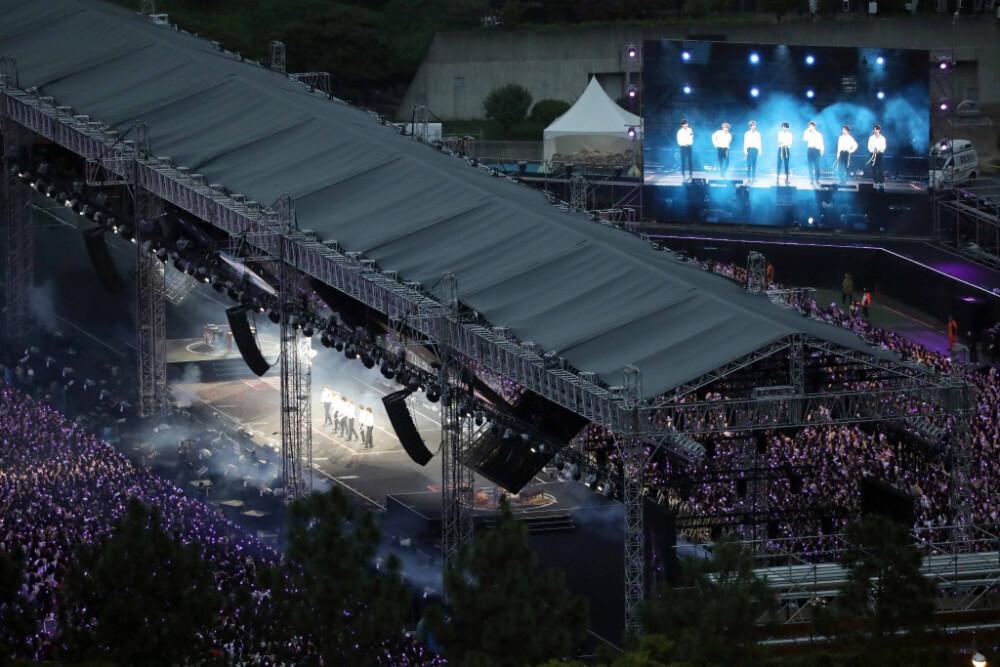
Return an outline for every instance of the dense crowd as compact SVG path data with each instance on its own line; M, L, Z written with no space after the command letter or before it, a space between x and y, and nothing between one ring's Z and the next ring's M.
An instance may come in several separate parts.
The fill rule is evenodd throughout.
M923 437L897 424L879 423L841 425L824 423L823 415L806 415L807 426L796 431L775 429L754 434L729 432L695 437L706 454L699 458L650 442L644 452L646 493L677 510L679 526L691 539L708 541L723 531L737 532L742 538L768 542L771 548L813 550L834 546L835 538L861 510L862 479L876 480L915 498L915 526L930 540L946 540L949 534L941 528L952 524L950 465L946 453L953 420L939 416L934 419L944 438ZM966 501L971 523L996 524L1000 507L1000 421L1000 381L995 368L985 366L967 376L977 390L977 410L967 439L971 464ZM928 349L896 333L872 326L859 309L842 309L836 302L822 307L808 290L785 295L800 314L854 331L872 347L896 353L902 361L918 363L938 373L952 373L954 362L948 355ZM623 470L622 454L608 431L592 424L579 436L578 444L602 475L615 480ZM747 281L744 267L718 264L706 267L740 282ZM725 398L726 380L715 382L705 400Z

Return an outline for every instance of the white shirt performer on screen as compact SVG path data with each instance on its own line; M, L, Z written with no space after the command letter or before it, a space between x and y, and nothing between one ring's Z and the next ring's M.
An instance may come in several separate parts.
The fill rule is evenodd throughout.
M824 153L824 140L822 135L817 129L815 121L809 121L807 128L803 135L803 140L807 146L807 161L810 180L810 184L815 185L819 185L820 177L820 158Z
M872 176L875 187L884 191L883 155L886 149L886 138L882 135L880 125L873 125L873 134L869 137L868 144L868 149L871 154L870 163L872 167Z
M681 177L684 177L685 164L687 166L689 178L693 178L693 148L692 148L694 136L693 131L688 124L687 119L682 119L680 128L677 133L677 142L680 149L681 167Z
M789 167L790 151L793 141L793 137L790 131L788 122L783 122L777 136L777 146L778 150L777 155L776 183L780 182L780 174L783 164L785 177L785 185L789 185Z
M850 134L851 127L845 124L842 128L842 133L838 139L837 150L837 156L835 164L835 169L840 183L845 184L849 176L850 158L853 153L857 150L858 144Z
M751 120L748 124L749 128L744 135L743 152L747 162L747 174L750 184L754 183L756 179L757 158L762 150L762 140L760 132L758 131L756 121Z
M717 151L718 162L721 177L725 179L729 164L729 152L732 139L729 123L722 123L721 128L712 134L712 142Z

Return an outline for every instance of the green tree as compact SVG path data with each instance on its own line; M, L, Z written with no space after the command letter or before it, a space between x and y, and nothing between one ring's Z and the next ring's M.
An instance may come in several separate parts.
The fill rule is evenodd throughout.
M289 509L287 526L288 540L287 561L274 571L263 572L262 579L272 590L276 617L271 624L282 637L295 636L308 637L326 665L370 665L402 639L410 595L401 577L398 559L391 559L377 572L374 565L380 535L372 513L357 510L336 486L328 492L313 494L292 504Z
M933 620L935 591L933 585L921 572L922 556L913 543L908 531L903 526L876 515L871 515L849 526L845 536L849 546L841 561L847 572L847 579L837 598L820 615L818 622L822 632L833 632L864 655L873 659L889 650L898 655L912 640L913 635L924 632Z
M457 664L470 667L525 667L568 655L581 644L586 635L588 612L587 600L566 590L561 571L536 571L536 556L528 544L525 526L512 518L509 507L504 502L497 525L460 552L454 565L445 571L445 583L453 613L448 622L439 608L429 609L429 619L435 635L444 647L445 657Z
M739 542L724 538L715 544L711 559L687 561L684 565L681 587L665 587L658 598L645 603L641 615L644 631L670 638L674 645L670 655L673 660L694 665L753 665L760 661L760 650L757 645L762 625L766 626L773 622L777 607L774 597L764 581L758 578L753 570L753 558Z
M508 131L518 124L524 121L532 104L532 94L521 85L512 83L496 88L489 93L484 101L484 108L486 117L497 121Z
M530 112L529 120L540 124L546 127L570 109L571 105L565 101L553 99L543 99L535 103Z
M158 511L136 500L131 500L122 516L114 523L111 536L98 545L81 547L67 575L63 602L59 605L67 658L74 660L98 659L124 665L172 665L203 656L206 649L205 634L213 625L221 607L221 599L215 588L212 574L201 557L200 549L194 544L186 545L166 530Z

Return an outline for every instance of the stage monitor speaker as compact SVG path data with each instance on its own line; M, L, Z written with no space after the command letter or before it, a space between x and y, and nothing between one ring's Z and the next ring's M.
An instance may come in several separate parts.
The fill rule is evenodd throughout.
M424 466L433 458L433 454L427 448L417 430L405 401L410 392L404 389L385 396L382 400L391 424L402 446L411 459L419 465Z
M227 309L226 313L232 335L242 356L248 367L255 375L262 376L269 370L270 364L265 360L252 332L247 316L249 308L245 306L237 306Z
M861 507L862 515L877 514L899 524L910 527L915 520L915 497L897 489L886 483L872 478L863 478L861 482Z
M980 335L982 331L991 326L989 305L983 298L972 296L955 297L953 304L952 312L958 324L960 336L964 336L965 332L972 331Z
M126 287L125 282L112 259L104 236L104 230L100 228L96 228L86 231L83 235L88 253L101 283L110 293L119 293Z

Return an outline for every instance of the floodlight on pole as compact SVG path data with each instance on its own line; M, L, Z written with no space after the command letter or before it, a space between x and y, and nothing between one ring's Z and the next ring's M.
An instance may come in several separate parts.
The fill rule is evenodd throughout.
M972 657L971 660L973 667L987 667L987 661L984 655L977 650Z

